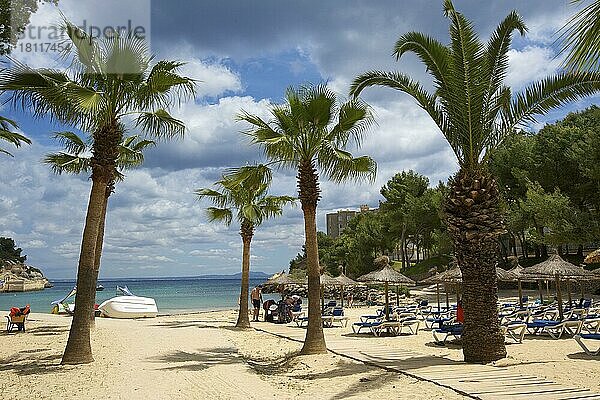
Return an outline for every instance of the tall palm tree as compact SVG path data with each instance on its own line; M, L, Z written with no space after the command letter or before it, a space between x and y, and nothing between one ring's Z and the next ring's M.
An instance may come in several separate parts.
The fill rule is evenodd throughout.
M6 70L0 78L0 89L10 93L13 105L32 110L35 117L48 116L52 119L90 134L93 141L90 163L92 184L83 234L77 277L76 309L62 361L63 365L93 362L90 340L90 315L94 305L96 252L100 227L104 223L106 212L106 193L116 174L119 146L123 139L123 129L126 121L133 121L133 128L141 134L166 139L182 136L185 130L184 124L170 115L166 109L178 102L193 95L195 89L194 80L177 74L182 62L162 60L152 64L153 59L145 42L134 37L116 36L99 40L92 38L73 24L65 22L65 29L72 44L65 55L70 63L69 71L34 69L14 61L12 67Z
M498 236L504 232L503 220L498 207L499 194L495 178L489 173L487 160L491 150L520 124L535 121L535 115L544 113L567 102L594 93L600 89L600 75L564 73L533 83L522 92L514 95L503 83L508 66L507 53L510 47L512 33L516 30L523 35L527 29L520 16L514 10L496 28L487 44L481 43L473 28L473 24L454 8L451 0L446 0L444 4L445 15L450 19L450 45L446 46L434 38L418 32L411 32L401 36L395 44L394 54L398 60L407 52L414 52L427 68L433 79L434 91L429 92L418 82L399 72L369 71L357 77L351 87L351 94L357 96L368 86L385 86L409 94L432 118L450 145L458 160L459 170L449 183L450 191L444 206L445 217L463 275L465 321L462 339L464 357L467 362L488 362L505 357L506 351L497 316L497 285L495 271L497 256Z
M59 174L65 173L76 174L89 173L91 169L91 150L92 142L90 138L86 141L72 131L57 132L54 136L63 146L65 151L47 154L44 159L44 163L48 164L54 173ZM116 169L113 180L107 186L103 208L103 213L106 214L109 197L114 191L115 183L124 180L123 170L134 168L142 165L144 160L143 151L150 147L154 147L156 142L142 138L138 135L126 136L118 147L119 154L116 163ZM105 218L100 223L95 252L94 281L98 280L105 228ZM95 313L91 313L92 327L95 323ZM94 299L96 290L94 286Z
M243 243L241 288L240 295L240 307L236 327L241 328L250 328L248 310L249 280L250 262L250 248L255 229L263 223L266 219L281 215L286 204L294 203L295 198L288 196L272 196L267 194L271 181L271 172L269 168L263 165L247 166L231 171L215 183L218 189L202 188L195 192L200 199L207 198L216 206L207 208L207 212L209 221L220 221L229 226L235 216L240 225L240 235Z
M30 139L14 131L18 126L16 122L7 118L0 116L0 139L8 142L18 148L22 143L32 144L31 143ZM3 153L12 156L12 154L6 150L0 147L0 153Z
M595 0L574 15L560 31L561 51L566 53L567 57L564 64L568 69L584 71L600 71L600 0ZM572 0L572 3L578 3L583 0Z
M345 149L352 142L359 146L363 135L370 126L373 120L368 106L356 98L340 105L334 93L324 85L307 85L295 90L291 88L287 90L285 104L271 106L272 121L265 121L260 117L243 112L237 117L241 120L248 122L252 127L247 133L255 144L260 145L269 160L276 162L281 166L297 170L298 193L304 216L305 242L307 260L309 321L306 336L301 354L309 354L327 352L322 327L320 304L320 274L316 228L316 209L320 197L319 172L335 182L367 177L374 180L376 172L376 163L369 156L355 157Z

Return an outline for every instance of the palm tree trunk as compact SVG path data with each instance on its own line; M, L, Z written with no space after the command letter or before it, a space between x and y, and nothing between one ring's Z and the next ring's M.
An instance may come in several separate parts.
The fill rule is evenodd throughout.
M113 120L104 126L100 127L93 135L94 142L92 147L93 155L91 159L92 173L92 186L82 241L77 278L77 292L75 300L76 306L67 344L62 360L62 364L76 364L89 363L93 361L90 341L91 317L95 300L97 273L96 269L99 265L101 247L97 247L101 227L103 232L109 186L114 180L116 161L119 155L118 146L122 139L122 131L117 121Z
M497 283L495 270L498 260L498 236L504 232L502 221L498 206L499 194L495 180L488 174L482 171L466 171L461 169L450 182L451 190L448 200L445 205L445 215L449 231L455 246L455 251L462 274L463 288L463 302L465 319L462 340L464 358L466 362L487 363L506 357L504 338L500 331L497 304Z
M305 242L308 282L308 325L305 339L301 354L312 354L325 353L327 350L324 335L319 300L321 288L320 281L319 261L316 222L316 210L320 192L318 182L318 177L313 162L303 162L299 165L298 180L299 198L301 202L304 216L305 234Z
M236 327L239 328L249 328L250 324L248 312L249 304L248 305L249 289L250 252L251 241L253 234L253 226L247 222L243 222L241 227L240 234L242 238L243 244L242 273L241 279L240 306Z
M90 338L90 314L93 310L95 291L96 286L94 278L95 271L96 248L102 217L103 207L107 185L107 181L93 178L81 247L77 278L77 291L75 299L76 305L67 343L62 359L62 364L80 364L93 362Z
M311 354L324 353L327 351L325 341L319 301L321 287L318 257L318 247L316 235L316 211L306 210L304 212L307 261L308 289L308 325L305 339L301 354Z
M99 273L102 252L105 227L106 216L109 197L113 191L113 187L114 183L107 185L105 198L102 207L102 215L98 230L98 234L97 238L95 252L94 273L93 282L94 280L93 298L95 302L96 296L96 290ZM95 311L91 315L91 321L90 325L93 330L95 327Z

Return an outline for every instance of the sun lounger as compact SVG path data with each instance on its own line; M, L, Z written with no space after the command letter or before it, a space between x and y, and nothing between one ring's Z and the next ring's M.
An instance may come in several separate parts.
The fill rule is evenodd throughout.
M344 315L344 309L340 307L335 307L332 313L332 318L333 316L331 323L332 327L335 323L339 323L341 328L342 327L346 327L349 319L348 317Z
M582 320L582 326L580 331L585 331L591 334L595 334L600 333L600 316L596 315L595 315L591 318L587 317Z
M594 356L600 355L600 347L596 350L592 350L586 346L586 345L583 340L591 340L596 341L596 343L600 344L600 334L579 334L574 336L574 338L581 347L585 352L586 354Z
M438 330L443 325L453 320L455 318L453 317L429 317L424 320L426 328L429 329L434 329L437 324L437 326Z
M463 324L449 324L447 325L443 325L438 329L434 329L432 332L435 343L440 344L446 344L449 337L452 337L458 341L461 337L463 330ZM439 339L443 335L443 339Z
M380 319L381 320L377 320L369 322L356 322L352 324L352 328L354 333L360 333L362 329L366 329L369 330L372 334L372 329L383 323L384 322Z
M291 311L292 318L292 322L296 322L297 319L302 317L306 314L305 313L304 311L300 309L299 311Z
M545 333L555 339L559 339L565 332L569 334L574 335L579 333L584 320L574 319L572 320L555 321L553 320L534 320L533 322L527 323L527 330L533 334L541 334Z
M527 324L520 321L516 321L505 324L500 327L502 332L504 336L510 338L516 342L514 343L522 343L524 337L527 330Z

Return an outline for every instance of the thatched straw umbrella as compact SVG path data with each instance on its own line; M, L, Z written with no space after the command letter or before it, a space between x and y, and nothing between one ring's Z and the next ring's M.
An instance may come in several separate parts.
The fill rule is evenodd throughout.
M535 281L534 279L528 278L523 275L524 268L519 264L518 264L513 268L507 271L511 274L518 283L518 290L519 302L520 308L523 308L523 300L522 285L522 281ZM537 285L540 291L541 300L543 303L543 295L541 289L541 285Z
M389 283L400 285L415 285L414 281L393 269L389 264L389 258L383 256L388 260L384 267L379 270L368 273L356 279L359 281L373 283L384 283L385 295L385 304L386 320L389 320L389 298L388 294L389 286L388 288Z
M584 260L584 263L589 264L591 264L600 263L600 249L597 249L587 255Z
M563 318L563 311L562 296L560 284L561 279L579 279L589 277L590 274L582 268L562 259L558 254L552 254L547 260L530 267L524 269L522 275L540 279L550 279L554 278L557 290L557 296L559 304L559 314L561 321Z
M354 286L359 285L359 283L346 276L343 272L339 276L334 278L335 284L340 286L341 300L341 304L343 308L344 302L344 287L347 286Z
M462 273L459 267L456 266L440 274L437 274L421 281L421 283L437 283L435 284L444 283L451 283L458 284L462 283ZM516 281L516 276L509 272L499 267L496 267L496 273L498 281ZM436 285L437 298L438 302L438 311L440 306L439 297L439 290ZM447 308L449 305L448 294L446 290L446 298ZM457 302L459 295L457 287Z
M283 271L280 273L275 274L269 278L266 282L266 284L275 285L279 286L281 289L281 294L283 299L284 291L284 286L291 284L299 284L299 282Z
M323 310L324 306L324 292L323 287L326 286L333 286L337 283L336 282L332 276L326 272L325 272L320 275L321 300L321 305ZM308 278L307 276L304 280L304 284L307 285L308 283Z
M436 272L436 274L429 277L420 281L419 283L428 285L431 284L435 284L436 286L436 291L437 309L439 313L440 311L441 306L440 303L440 297L439 284L445 281L442 280L444 273L440 273Z

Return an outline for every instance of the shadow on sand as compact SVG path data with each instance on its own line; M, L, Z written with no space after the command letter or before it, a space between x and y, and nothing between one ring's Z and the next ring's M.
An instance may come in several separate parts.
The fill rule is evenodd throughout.
M176 351L149 358L152 362L161 363L171 363L177 365L161 367L164 370L179 370L198 371L203 370L215 365L228 365L241 363L245 362L235 348L229 347L220 347L207 350L201 350L197 352Z
M17 374L22 375L32 375L54 373L61 369L60 361L62 357L62 354L49 354L43 355L34 353L44 352L48 349L41 349L39 350L31 350L24 354L19 353L13 356L4 359L0 359L0 376L2 371L12 371Z

